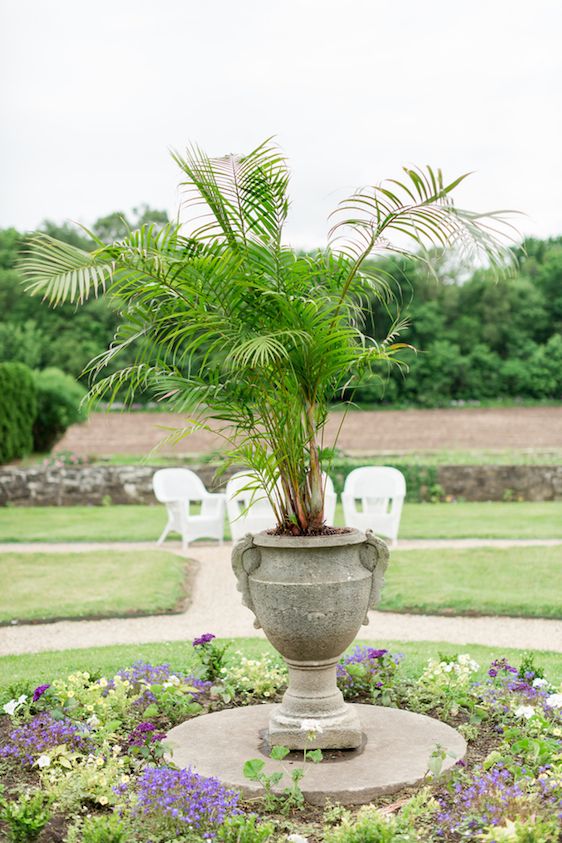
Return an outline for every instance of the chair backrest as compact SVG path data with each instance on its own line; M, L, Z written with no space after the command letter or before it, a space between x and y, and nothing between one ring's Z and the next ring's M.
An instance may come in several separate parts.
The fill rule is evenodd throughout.
M255 479L251 473L239 472L230 478L226 487L226 502L228 518L230 523L233 541L249 532L255 532L275 526L275 515L264 490L259 489L255 490L244 488L255 483Z
M388 506L389 501L396 499L403 499L406 494L406 485L404 475L397 469L385 466L369 466L353 470L346 478L344 489L344 495L364 501L365 508L376 510L385 510Z
M153 488L156 498L163 503L176 500L200 500L207 495L206 489L200 478L191 470L184 468L169 468L156 471L153 477Z
M333 481L327 474L323 473L324 491L324 512L326 524L329 526L333 526L337 502L337 496L334 490Z
M237 515L241 512L250 507L248 514L265 514L273 511L265 492L263 489L246 489L248 485L253 486L255 482L254 476L250 473L242 472L238 472L231 477L227 484L226 489L227 505L234 504L232 510Z

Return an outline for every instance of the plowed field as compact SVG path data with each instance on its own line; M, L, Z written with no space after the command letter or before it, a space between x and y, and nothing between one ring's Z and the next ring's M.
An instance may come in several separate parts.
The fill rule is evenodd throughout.
M345 453L365 454L379 452L393 453L428 450L511 449L537 449L562 448L562 406L558 407L478 408L424 410L356 411L348 413L338 444ZM71 427L57 448L70 450L82 456L109 456L115 454L146 455L170 433L170 429L182 427L182 417L164 413L113 413L94 413L87 423ZM176 444L163 444L157 452L163 455L182 455L206 453L221 447L221 437L204 431L197 431ZM342 419L341 413L333 412L329 419L325 444L330 445Z

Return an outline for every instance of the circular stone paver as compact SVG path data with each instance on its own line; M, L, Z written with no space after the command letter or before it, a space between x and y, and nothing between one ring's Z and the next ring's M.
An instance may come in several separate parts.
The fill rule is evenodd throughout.
M318 765L307 761L301 787L307 802L321 806L328 800L346 804L364 804L383 794L390 794L422 780L427 773L430 756L438 745L449 753L443 763L443 769L449 768L464 756L467 743L455 729L432 718L398 709L366 705L354 705L360 719L365 737L362 748L333 753L324 750L324 761ZM173 751L173 762L180 767L191 767L202 776L214 776L224 784L241 790L245 796L257 796L263 791L259 784L245 779L242 766L249 759L260 758L265 761L264 774L285 770L287 774L279 785L280 791L288 785L291 770L303 766L302 757L296 759L294 752L281 762L268 758L265 737L272 704L267 704L225 710L192 719L172 729L167 740Z

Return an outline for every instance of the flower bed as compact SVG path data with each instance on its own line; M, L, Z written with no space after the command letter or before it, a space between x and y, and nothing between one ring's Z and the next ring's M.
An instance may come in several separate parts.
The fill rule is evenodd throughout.
M440 775L446 752L437 745L428 760L427 780L422 785L353 811L334 804L322 810L304 803L300 786L310 763L323 763L320 750L304 753L303 763L282 778L264 777L262 760L248 758L245 775L264 784L264 798L248 801L216 780L175 766L166 760L166 731L185 719L226 707L278 699L285 681L285 668L271 658L248 659L206 633L193 641L199 667L192 673L175 672L166 664L136 663L109 677L79 671L33 688L18 688L0 720L0 775L5 787L0 799L0 838L13 841L37 840L41 843L160 843L214 839L227 843L260 843L267 840L318 841L329 843L415 843L419 841L514 841L518 843L554 843L559 840L562 816L562 688L554 688L529 654L516 666L497 658L478 682L479 666L467 655L436 655L413 681L402 672L403 658L384 649L357 647L338 665L338 680L346 699L401 707L438 717L459 729L470 744L467 756L446 775ZM286 751L278 747L273 750L281 760Z

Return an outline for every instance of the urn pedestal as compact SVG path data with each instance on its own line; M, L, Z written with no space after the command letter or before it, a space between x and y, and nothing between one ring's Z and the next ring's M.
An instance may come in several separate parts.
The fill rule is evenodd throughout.
M358 748L364 739L355 709L345 703L336 683L336 665L343 652L353 642L362 623L368 623L367 611L378 603L389 553L386 544L368 531L349 530L332 535L317 537L297 537L275 536L266 533L250 534L235 544L232 561L243 603L255 614L254 626L263 628L268 639L284 658L289 669L289 683L281 704L273 709L269 722L269 742L295 749L330 748Z

